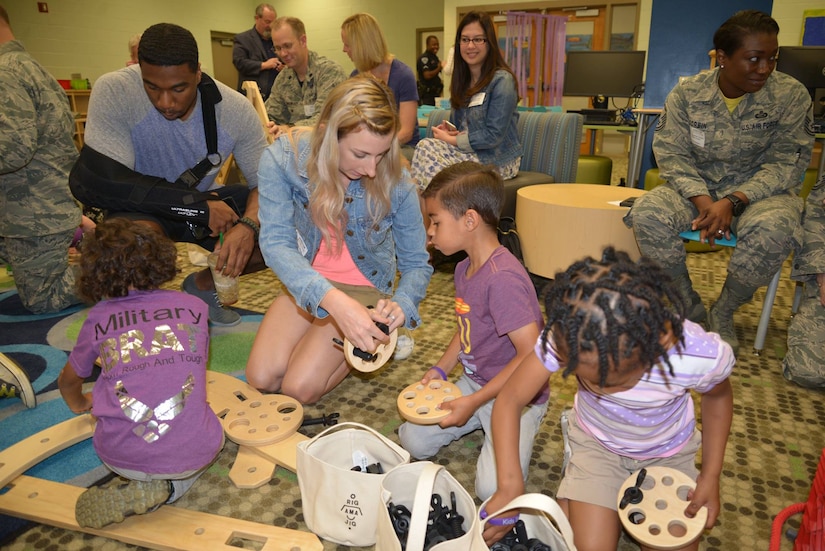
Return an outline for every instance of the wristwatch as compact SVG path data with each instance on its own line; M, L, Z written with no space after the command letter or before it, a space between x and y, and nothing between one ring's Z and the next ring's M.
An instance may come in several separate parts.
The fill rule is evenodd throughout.
M737 196L733 194L729 194L724 197L731 202L733 206L733 210L732 212L733 216L738 217L743 213L747 206L747 204Z

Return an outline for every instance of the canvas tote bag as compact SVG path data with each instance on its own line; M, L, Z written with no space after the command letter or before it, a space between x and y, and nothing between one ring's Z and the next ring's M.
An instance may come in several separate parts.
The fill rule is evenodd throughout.
M574 542L572 529L567 518L556 501L548 496L538 493L531 493L520 495L498 511L490 512L487 518L478 522L471 548L467 547L468 551L490 551L485 543L482 534L489 519L498 515L514 509L520 509L519 513L520 519L524 522L527 533L530 538L537 538L551 547L555 551L577 551ZM486 510L486 500L479 510Z
M438 543L430 547L430 551L469 551L476 526L479 522L473 499L466 490L443 466L427 461L418 461L405 465L401 465L386 475L381 484L381 507L378 513L378 532L375 551L401 551L401 544L393 526L387 507L391 501L393 505L405 505L411 512L411 517L405 551L423 551L431 502L432 494L440 494L443 504L451 506L450 492L454 492L456 496L456 508L459 514L465 518L462 525L466 535Z
M302 503L304 520L311 531L323 539L350 546L372 546L376 540L376 525L379 509L383 507L380 497L380 485L385 475L351 470L362 460L367 464L380 463L385 474L399 465L409 463L410 457L408 452L370 427L358 423L346 422L330 427L311 439L299 443L297 447L297 474Z

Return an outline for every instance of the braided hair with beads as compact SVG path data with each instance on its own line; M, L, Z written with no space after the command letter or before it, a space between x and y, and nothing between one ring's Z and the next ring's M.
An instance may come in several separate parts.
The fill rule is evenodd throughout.
M550 340L565 342L568 353L564 376L573 373L578 365L580 352L598 352L600 386L605 386L610 366L618 366L621 359L637 354L638 361L649 368L663 360L672 375L673 369L661 340L661 336L671 331L676 340L678 349L684 345L683 322L684 304L678 291L672 287L669 276L655 263L644 258L634 263L626 253L607 247L599 261L589 257L573 264L565 272L556 274L555 280L548 288L545 303L547 322L541 337L542 350L547 354Z

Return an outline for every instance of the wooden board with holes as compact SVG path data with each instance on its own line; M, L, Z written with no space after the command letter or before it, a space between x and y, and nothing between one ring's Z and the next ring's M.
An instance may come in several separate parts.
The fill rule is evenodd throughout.
M323 545L314 534L195 511L167 505L151 513L128 517L121 523L109 525L103 529L80 528L74 517L75 504L83 488L22 475L14 479L5 493L0 496L0 512L22 518L54 526L101 536L127 543L160 550L188 550L195 551L238 548L228 544L234 540L248 540L262 546L255 548L267 551L274 551L286 549L297 551L323 550Z
M264 394L247 383L230 375L217 372L207 371L207 396L210 406L222 422L229 438L240 444L238 457L230 471L230 480L240 488L257 488L269 482L275 467L279 465L293 472L297 469L296 451L298 442L308 438L297 431L303 419L303 409L299 403L282 395ZM269 435L277 433L277 438L252 439L245 436L239 439L231 425L238 422L239 413L247 413L261 409L248 407L256 403L278 398L278 404L275 409L287 407L295 408L290 413L291 419L289 423L278 427L277 431L270 431ZM268 435L266 427L270 423L262 418L260 432Z
M708 512L706 507L701 507L695 517L689 518L683 513L688 504L687 492L695 487L695 481L680 471L670 468L654 466L646 468L646 476L640 487L643 495L642 500L636 504L630 504L621 510L621 501L626 489L635 486L638 472L627 478L620 489L617 500L621 522L626 531L638 542L650 548L665 551L685 547L701 536L704 530Z

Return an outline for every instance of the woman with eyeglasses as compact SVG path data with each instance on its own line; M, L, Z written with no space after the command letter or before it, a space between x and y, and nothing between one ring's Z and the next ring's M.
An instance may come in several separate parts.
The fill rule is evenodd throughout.
M432 128L433 137L421 140L416 148L411 167L412 176L421 190L426 188L434 175L444 168L462 161L471 161L494 165L505 180L513 178L518 174L522 149L517 129L518 114L517 109L518 97L516 77L504 60L498 44L492 19L487 13L472 11L465 15L458 26L454 47L459 54L455 58L450 90L451 111L449 120Z

